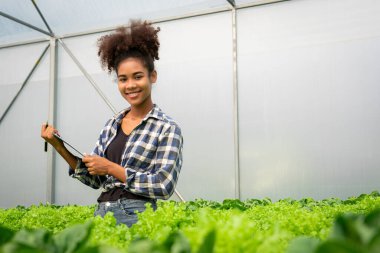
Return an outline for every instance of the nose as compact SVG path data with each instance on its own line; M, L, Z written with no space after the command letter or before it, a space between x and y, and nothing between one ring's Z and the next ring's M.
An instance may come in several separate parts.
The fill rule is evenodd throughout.
M124 89L128 90L132 90L136 88L136 84L135 84L134 80L129 79L125 81L124 84Z

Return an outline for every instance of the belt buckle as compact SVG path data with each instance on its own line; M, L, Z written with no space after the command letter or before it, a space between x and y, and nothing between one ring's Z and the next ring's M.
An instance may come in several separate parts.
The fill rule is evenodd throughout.
M112 204L110 202L106 202L105 205L107 207L108 207Z

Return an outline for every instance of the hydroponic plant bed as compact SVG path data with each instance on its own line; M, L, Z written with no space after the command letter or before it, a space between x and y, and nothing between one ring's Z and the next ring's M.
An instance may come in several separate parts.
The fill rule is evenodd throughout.
M138 223L128 229L125 225L116 225L112 213L103 218L93 216L95 206L77 206L73 205L59 206L49 204L26 207L20 206L8 209L0 209L0 251L5 252L74 252L213 252L257 252L261 253L334 252L368 252L373 253L380 252L380 193L374 192L343 200L332 198L318 201L308 198L299 200L285 199L275 202L268 199L253 199L242 202L238 200L226 200L222 202L199 200L182 203L173 201L159 202L156 212L150 208L140 214Z

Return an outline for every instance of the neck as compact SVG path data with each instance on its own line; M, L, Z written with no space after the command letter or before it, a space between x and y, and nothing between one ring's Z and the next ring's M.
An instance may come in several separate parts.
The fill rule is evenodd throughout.
M152 110L153 106L154 106L152 101L151 101L146 104L138 106L132 106L131 109L128 114L132 117L137 118L143 118Z

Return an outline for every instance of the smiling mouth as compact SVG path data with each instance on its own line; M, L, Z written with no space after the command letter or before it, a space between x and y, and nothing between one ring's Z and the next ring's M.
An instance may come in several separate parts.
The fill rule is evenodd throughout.
M126 92L126 95L131 95L136 94L142 92L140 91L134 91L132 92Z
M141 91L132 91L134 92L130 92L126 93L127 96L131 98L137 97L138 95Z

